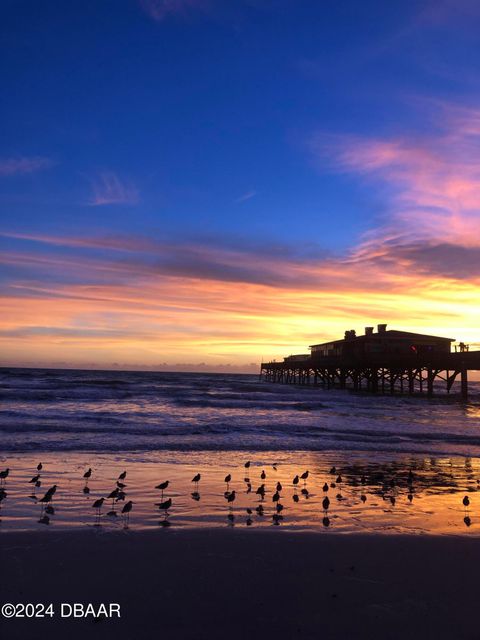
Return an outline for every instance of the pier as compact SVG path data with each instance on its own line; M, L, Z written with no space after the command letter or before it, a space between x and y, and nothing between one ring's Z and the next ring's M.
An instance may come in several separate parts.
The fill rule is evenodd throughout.
M448 394L459 385L461 398L466 400L468 396L468 371L480 371L480 351L472 351L463 342L451 349L454 339L402 331L386 330L387 325L378 325L378 331L374 332L373 327L366 327L364 335L357 336L354 330L346 331L344 339L310 346L310 353L286 356L281 362L273 361L261 364L260 378L275 383L320 386L327 388L351 389L358 392L363 391L386 394L404 393L409 395L420 394L430 397L443 391Z

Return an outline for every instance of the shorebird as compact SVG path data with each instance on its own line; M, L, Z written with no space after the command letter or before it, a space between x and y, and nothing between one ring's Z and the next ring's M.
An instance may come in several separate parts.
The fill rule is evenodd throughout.
M227 492L229 489L229 484L231 480L232 479L231 474L227 474L229 475L226 475L224 480L226 484L227 488Z
M282 505L279 501L276 505L276 508L277 512L281 512L284 508L283 503Z
M126 493L123 491L121 490L120 489L115 502L124 501L126 497Z
M252 515L253 513L252 509L251 508L247 508L246 511L248 515Z
M117 480L116 485L119 489L123 490L127 485L124 483Z
M264 514L264 509L262 505L258 505L255 510L259 516L263 516Z
M407 498L409 501L410 502L414 501L413 500L413 494L411 493L410 492L407 496Z
M363 503L365 503L367 499L366 495L365 494L361 494L360 498Z
M128 523L129 521L130 513L132 509L133 505L133 501L129 501L123 506L122 510L122 514L125 518L125 522Z
M252 462L248 461L244 464L245 469L249 469L251 465L251 463Z
M332 466L329 472L332 475L336 475L336 467L334 466Z
M463 504L465 508L468 508L469 504L470 506L470 501L468 497L469 496L465 496L462 501Z
M276 489L279 494L281 492L283 488L281 483L279 482L277 482Z
M166 513L168 510L172 505L172 499L170 498L160 503L155 503L155 505L159 507L160 510L164 510Z
M280 498L280 493L279 495L278 491L274 493L272 497L272 502L278 502Z
M323 500L322 502L322 506L325 511L327 511L328 510L330 505L330 501L327 495Z
M262 501L263 500L265 495L265 485L263 484L259 486L256 491L256 494L261 496Z
M247 484L247 488L246 492L247 494L251 493L252 489L252 486L250 482L248 483Z
M118 477L118 480L122 481L125 480L127 473L127 471L123 471Z
M35 475L37 476L32 477L32 479L28 483L35 484L39 481L40 477L40 474Z
M0 484L4 484L9 474L10 469L8 468L6 468L6 469L0 472Z
M342 476L340 475L338 475L336 479L336 483L342 483Z
M236 493L234 489L233 491L228 494L227 498L227 502L231 504L232 503L234 502L236 497Z
M90 477L91 477L92 473L92 469L90 467L83 475L83 477L87 482Z
M299 476L297 475L293 478L293 482L292 482L294 486L297 486L299 482Z
M323 491L326 492L328 492L329 488L329 487L328 483L324 483L323 487Z
M292 496L293 501L296 503L300 502L299 501L299 497L297 493L294 493Z
M98 517L100 517L100 512L104 502L105 498L101 497L103 498L98 499L92 504L92 508L96 509Z
M264 470L263 469L260 476L262 480L265 480L266 478L266 474Z
M161 496L163 500L164 489L165 490L169 485L169 480L165 481L156 486L155 488L161 491Z
M44 465L40 462L37 466L37 471L41 472L40 471L42 470L43 466Z
M306 481L309 475L309 471L307 470L300 476L301 478L304 482L305 485L306 483Z
M192 479L192 481L195 485L196 488L198 488L198 484L201 478L201 474L199 473L197 473Z
M120 490L117 486L107 497L107 499L112 499L112 509L114 512L114 502L118 497Z
M90 489L86 483L85 486L83 488L83 492L84 494L88 494L90 493Z

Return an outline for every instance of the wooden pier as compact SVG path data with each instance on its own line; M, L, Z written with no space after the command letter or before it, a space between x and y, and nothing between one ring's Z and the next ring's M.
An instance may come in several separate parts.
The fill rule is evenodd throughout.
M261 364L260 377L268 382L318 386L386 394L406 393L410 395L423 394L429 397L443 391L449 393L459 385L461 398L468 399L468 372L473 370L480 371L480 351L471 351L462 342L455 352L450 351L451 339L401 332L386 331L386 325L378 325L385 328L374 334L368 326L365 336L358 336L347 331L344 339L311 347L311 353L289 356L281 362L274 361Z

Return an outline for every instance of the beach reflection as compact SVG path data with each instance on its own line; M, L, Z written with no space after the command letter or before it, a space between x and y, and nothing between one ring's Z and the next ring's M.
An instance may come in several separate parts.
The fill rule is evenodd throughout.
M0 530L32 530L95 526L101 530L128 529L222 527L275 527L279 529L349 532L453 534L480 535L480 500L475 499L480 486L480 460L476 458L438 458L402 455L396 457L375 455L375 461L366 453L312 452L191 452L169 452L115 455L62 454L42 454L42 460L25 453L2 459L0 470L10 469L7 477L2 479L0 490Z

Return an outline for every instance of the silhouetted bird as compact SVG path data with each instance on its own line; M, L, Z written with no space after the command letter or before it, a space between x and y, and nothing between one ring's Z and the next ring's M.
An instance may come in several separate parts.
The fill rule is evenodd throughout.
M46 492L44 496L40 499L39 500L40 503L45 504L51 502L52 498L52 496L50 493Z
M294 486L298 485L299 481L299 476L297 475L293 478L293 482L292 482Z
M127 485L124 483L117 480L116 484L118 488L123 490Z
M164 490L168 488L169 484L169 482L168 480L161 483L155 487L156 489L161 490L161 495L163 500L163 498Z
M4 483L9 474L10 469L8 468L6 468L6 469L0 472L0 482L1 480L3 484Z
M253 522L252 518L248 517L246 520L246 524L247 526L251 526Z
M273 502L278 502L280 498L280 493L279 495L278 491L273 494L272 499Z
M127 473L128 472L124 470L118 477L118 480L122 481L125 480Z
M410 492L407 496L407 498L409 501L410 502L414 501L413 500L413 496Z
M293 494L292 498L294 502L298 503L299 502L299 498L298 494L294 493L296 494Z
M343 495L340 493L339 492L336 496L336 498L338 501L342 501L343 499Z
M245 468L248 469L250 468L251 462L249 461L247 461L244 465Z
M341 475L338 475L336 479L337 484L338 483L342 483L342 479Z
M264 514L264 509L262 505L258 505L255 510L259 516L263 516Z
M160 503L155 503L159 508L161 510L167 511L172 505L172 500L173 499L169 498L167 500Z
M330 501L327 495L323 500L322 502L322 506L325 511L327 511L328 510L330 505Z
M29 481L29 483L34 484L36 484L38 482L40 478L40 474L39 474L35 476Z
M119 491L115 502L124 501L126 497L126 493L124 491L120 490Z
M128 522L129 519L129 516L133 506L133 502L132 501L128 501L123 507L122 509L122 513Z
M117 486L107 497L107 499L111 499L112 501L112 511L114 508L114 503L115 499L117 499L120 492L120 490Z
M201 474L199 473L198 473L192 478L192 482L197 486L201 478Z
M40 462L37 466L37 471L41 472L40 471L42 470L43 466L44 465Z
M468 497L469 496L465 496L462 501L464 507L468 507L470 505L470 501Z
M282 505L279 501L276 505L276 508L277 512L281 512L284 508L283 503Z
M276 488L277 492L281 492L283 488L280 482L277 482Z
M96 509L97 510L97 514L100 515L100 512L103 505L104 500L103 496L102 498L98 499L92 504L92 508Z
M236 493L234 489L232 492L230 492L227 498L227 502L229 503L233 503L234 502L236 497Z
M248 515L252 515L253 513L252 509L251 508L247 508L246 511Z
M265 480L266 478L266 474L264 470L263 469L260 476L262 480Z
M323 490L324 492L328 492L329 488L328 483L325 483L323 486Z
M251 483L248 483L247 486L246 494L247 492L247 494L251 493L252 489L252 487Z
M90 468L83 474L83 478L87 480L91 477L92 473L92 469Z
M309 471L308 470L306 471L302 474L301 475L301 479L304 480L304 484L305 483L309 475Z
M332 467L331 468L329 472L331 475L335 475L336 473L336 467L334 466Z
M265 485L263 484L259 486L256 491L256 494L261 496L262 498L263 499L265 495Z
M231 479L231 474L227 474L224 480L227 486L227 492L229 488L229 484L232 478Z
M276 463L272 465L273 470L276 471L277 471L277 463Z
M90 493L90 489L86 484L83 488L83 492L84 494L88 494Z
M248 477L244 477L244 482L246 483L250 483L250 478Z
M361 494L360 498L363 503L365 503L367 499L366 495L365 494Z

